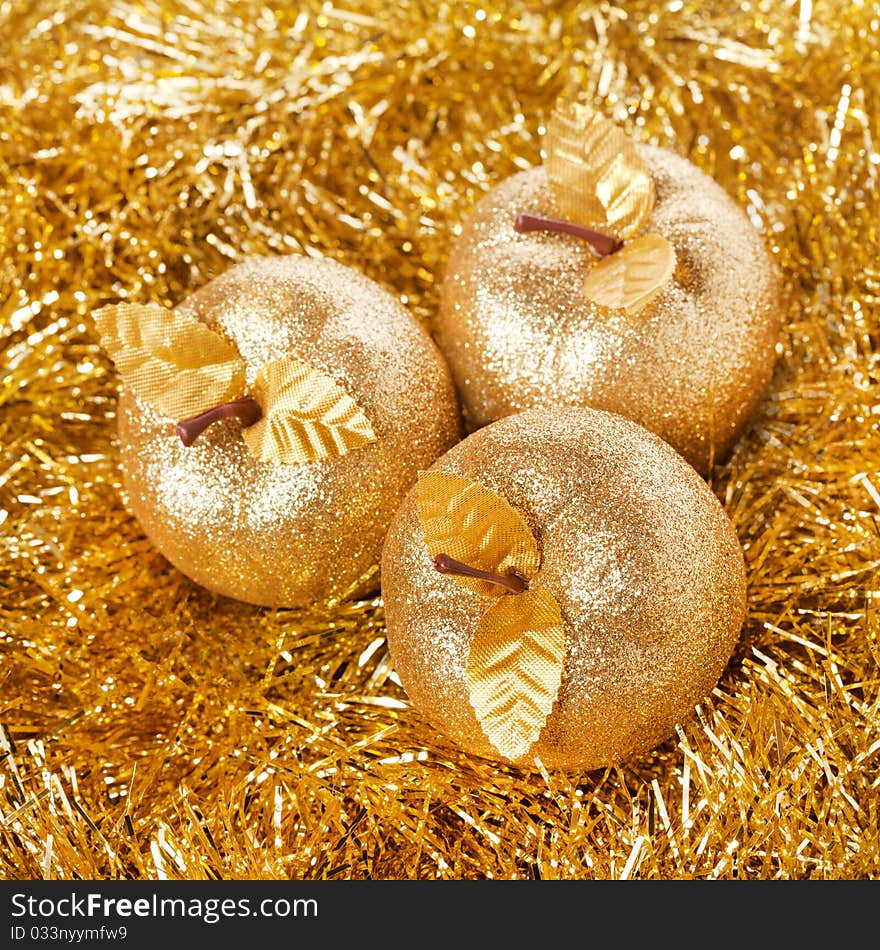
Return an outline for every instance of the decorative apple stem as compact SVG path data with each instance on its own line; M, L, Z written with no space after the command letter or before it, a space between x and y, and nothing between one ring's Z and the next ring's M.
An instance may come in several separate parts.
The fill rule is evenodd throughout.
M564 233L586 240L600 257L608 256L621 248L624 244L616 238L564 220L524 213L519 213L515 219L514 228L517 232L544 231Z
M201 433L209 426L215 422L228 417L237 417L245 428L258 422L263 414L262 409L255 399L248 397L220 404L189 418L182 420L176 424L175 431L185 446L190 446Z
M432 558L433 565L438 572L442 573L475 578L499 585L507 589L511 593L520 593L528 589L528 583L523 576L514 571L506 575L497 574L480 570L458 561L443 553L439 553Z

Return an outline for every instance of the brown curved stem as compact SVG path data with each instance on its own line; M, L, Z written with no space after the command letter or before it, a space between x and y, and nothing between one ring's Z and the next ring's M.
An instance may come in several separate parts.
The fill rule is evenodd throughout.
M514 228L517 232L544 231L565 233L587 241L599 256L608 256L621 248L623 243L616 238L570 222L558 219L524 213L519 213L515 219Z
M257 422L262 416L262 409L255 399L248 397L217 405L201 413L178 422L175 427L176 432L185 446L190 446L204 430L215 422L225 418L236 417L242 422L243 427L247 427Z
M432 558L433 565L438 572L442 573L474 578L486 581L504 587L508 592L519 593L528 589L528 584L525 578L516 572L504 575L483 571L453 559L444 553L439 553Z

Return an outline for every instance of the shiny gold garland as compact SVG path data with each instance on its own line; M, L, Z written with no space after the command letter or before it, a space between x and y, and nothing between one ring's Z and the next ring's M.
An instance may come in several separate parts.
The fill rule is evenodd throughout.
M877 779L880 756L880 682L877 607L880 548L880 438L877 415L880 164L875 2L666 2L413 4L171 0L0 3L0 337L4 351L0 401L0 875L6 878L867 878L880 868ZM379 599L313 612L273 611L213 598L174 570L151 547L120 501L114 418L117 381L87 315L117 300L170 305L252 253L322 252L359 268L397 293L423 321L430 320L450 238L479 196L507 175L540 160L540 128L558 94L575 91L642 136L683 153L723 184L764 234L785 275L790 300L783 356L759 421L712 483L737 527L749 566L750 610L739 648L712 698L662 747L606 774L528 774L468 757L441 739L409 706L388 659Z

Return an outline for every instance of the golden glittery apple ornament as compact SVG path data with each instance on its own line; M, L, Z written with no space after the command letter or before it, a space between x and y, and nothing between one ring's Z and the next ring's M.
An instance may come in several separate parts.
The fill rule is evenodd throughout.
M772 258L746 215L716 182L687 160L666 149L639 144L590 107L562 99L555 108L546 128L543 165L511 176L487 194L474 209L452 247L442 285L434 335L451 365L469 431L524 408L565 405L606 409L633 418L669 442L704 474L727 455L756 412L771 378L782 321L780 284Z
M330 259L291 255L250 259L215 278L175 308L122 304L105 307L93 314L100 337L124 384L117 411L121 464L129 506L156 547L183 573L214 592L259 605L297 607L369 593L378 588L378 565L385 531L394 511L423 468L461 438L460 413L448 367L426 331L396 298L367 277Z
M720 503L696 470L658 436L620 415L592 409L529 410L503 418L467 436L422 473L392 520L382 554L382 584L389 648L400 680L416 709L469 752L526 766L538 760L547 768L589 770L618 763L667 739L714 687L738 640L746 610L746 580L742 547Z

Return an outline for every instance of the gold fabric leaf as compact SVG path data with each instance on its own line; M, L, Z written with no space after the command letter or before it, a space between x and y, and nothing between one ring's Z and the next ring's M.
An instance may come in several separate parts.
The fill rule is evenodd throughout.
M497 598L485 612L478 625L471 643L466 672L471 704L486 736L495 748L510 761L525 754L540 734L555 702L561 682L565 652L565 634L559 606L548 590L538 589Z
M467 478L443 471L429 471L420 476L417 489L419 517L426 544L432 558L441 552L476 569L504 575L514 570L527 579L537 572L540 562L536 540L523 516L500 495ZM501 590L498 585L475 578L454 576L455 581L485 596L498 597Z
M654 183L647 166L638 154L635 142L620 128L588 106L576 103L561 103L555 108L547 126L545 142L545 166L559 211L565 218L624 240L633 235L651 212L654 204Z
M102 307L92 315L103 347L112 360L125 386L158 411L177 421L241 395L245 385L245 365L234 346L204 324L169 309L153 305L120 304Z
M295 358L286 358L267 363L259 372L251 393L263 409L263 416L257 423L242 430L242 435L249 450L258 460L275 464L302 464L342 455L376 440L375 433L363 410L345 390L331 378L315 368Z
M624 310L633 313L645 306L661 289L674 272L676 261L675 250L669 241L657 234L648 234L625 244L621 249L593 264L585 280L584 289L588 299L604 307Z

